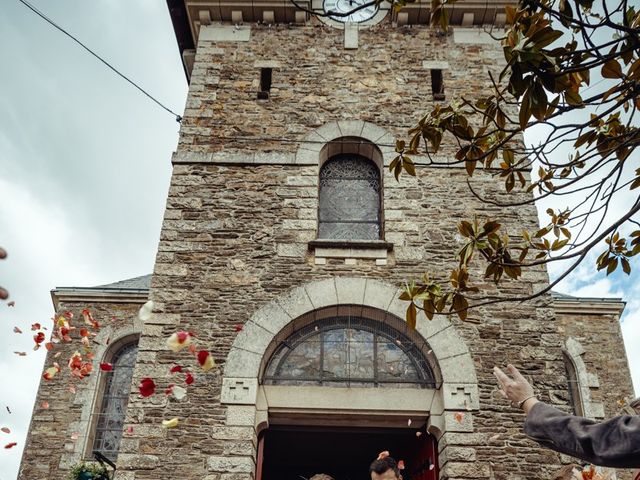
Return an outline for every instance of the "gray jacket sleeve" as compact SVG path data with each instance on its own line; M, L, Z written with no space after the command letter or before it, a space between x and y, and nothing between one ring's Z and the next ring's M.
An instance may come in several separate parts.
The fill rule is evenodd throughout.
M579 458L596 465L623 468L629 468L640 467L640 416L619 416L603 422L595 422L586 418L570 415L540 401L532 407L526 419L524 430L526 435L541 444L556 451Z

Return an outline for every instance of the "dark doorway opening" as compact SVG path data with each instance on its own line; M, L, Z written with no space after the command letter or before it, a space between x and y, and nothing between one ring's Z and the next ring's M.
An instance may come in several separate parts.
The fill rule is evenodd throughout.
M295 426L272 426L263 433L260 438L259 473L258 480L306 480L315 474L324 473L330 475L337 480L367 480L369 476L368 467L381 451L388 450L395 459L404 461L405 469L402 473L404 480L437 480L436 443L434 437L420 429L403 428L301 427Z

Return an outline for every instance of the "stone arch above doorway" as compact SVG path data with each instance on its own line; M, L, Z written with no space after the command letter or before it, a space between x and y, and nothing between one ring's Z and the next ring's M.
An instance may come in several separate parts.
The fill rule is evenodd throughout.
M293 289L278 297L261 308L252 315L236 338L228 355L223 377L222 403L255 406L261 369L268 348L275 336L299 317L314 310L335 305L361 305L378 309L400 318L404 318L406 303L398 299L400 291L397 287L372 278L336 277L312 282ZM473 362L467 346L450 321L444 317L438 317L431 321L420 319L416 330L429 345L437 362L441 381L438 398L433 407L439 412L459 410L475 410L479 409L477 379Z

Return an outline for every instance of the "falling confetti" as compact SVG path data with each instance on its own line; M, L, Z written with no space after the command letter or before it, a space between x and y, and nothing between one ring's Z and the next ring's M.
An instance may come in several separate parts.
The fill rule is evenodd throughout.
M390 456L390 455L389 451L384 451L380 452L377 458L377 460L381 460Z
M17 334L21 334L23 333L21 329L16 326L13 328L13 332Z
M429 470L434 470L435 468L435 464L431 463L429 466Z
M418 431L415 433L416 437L420 437L422 434L422 432Z
M10 434L11 432L9 428L7 427L2 427L1 429L0 427L0 431L4 432L2 433Z
M198 362L201 366L204 372L206 372L212 369L215 365L215 361L211 355L208 351L203 350L198 352L197 356Z
M403 460L399 460L397 464L397 466L399 470L403 470L405 469L405 465Z
M170 420L164 420L162 421L162 425L163 427L168 429L177 427L177 426L179 422L178 418L173 418Z
M409 426L411 426L412 422L412 420L410 419L408 419L407 424Z
M149 300L141 307L138 313L138 318L142 321L146 321L150 319L151 317L154 306L154 302L150 300Z
M147 397L153 395L155 391L156 386L154 381L150 378L143 378L139 385L139 392L143 397Z
M167 346L174 352L180 352L184 348L190 345L191 341L191 333L183 331L179 331L173 333L167 340Z

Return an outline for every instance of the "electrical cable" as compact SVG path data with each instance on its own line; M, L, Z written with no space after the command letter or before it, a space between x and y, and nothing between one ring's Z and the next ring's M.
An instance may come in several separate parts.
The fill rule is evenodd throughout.
M37 15L55 28L63 33L70 38L97 59L118 75L137 89L159 106L174 116L177 122L181 123L182 117L167 107L147 92L137 84L119 71L109 63L71 34L61 27L32 5L25 0L17 0Z

